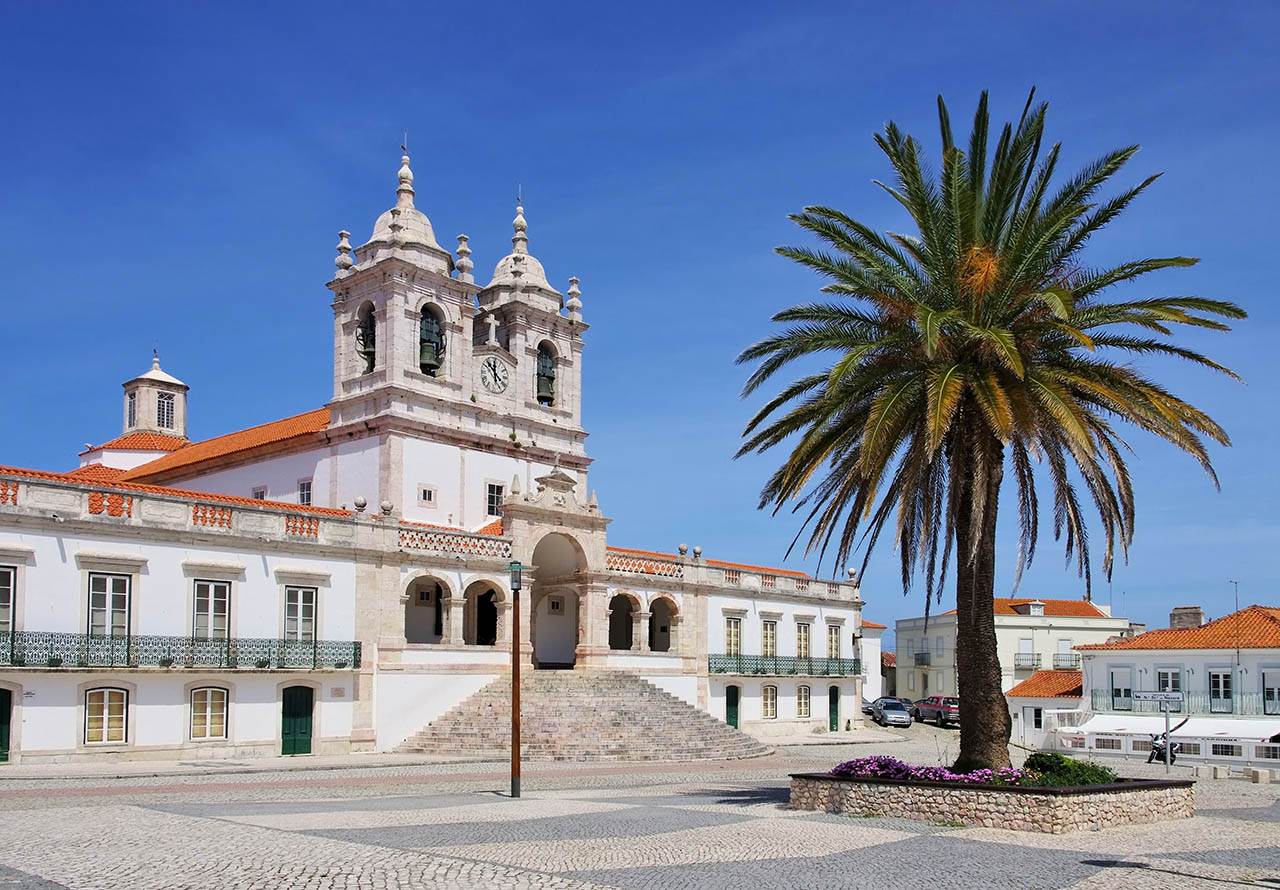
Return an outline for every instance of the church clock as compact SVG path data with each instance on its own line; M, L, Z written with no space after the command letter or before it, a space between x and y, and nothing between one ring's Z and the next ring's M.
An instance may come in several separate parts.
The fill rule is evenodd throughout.
M495 393L501 393L506 390L509 380L509 374L505 364L495 357L489 356L482 361L480 372L481 382L488 391Z

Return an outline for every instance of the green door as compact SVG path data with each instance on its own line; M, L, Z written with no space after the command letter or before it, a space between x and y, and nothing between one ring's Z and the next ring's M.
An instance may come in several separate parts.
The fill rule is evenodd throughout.
M307 754L311 753L313 690L309 687L295 686L286 688L283 692L282 713L282 755Z
M11 692L6 689L0 689L0 764L9 760L12 701Z
M829 689L829 731L834 732L839 731L839 708L840 690L838 686L831 686Z
M726 722L730 727L739 728L739 718L738 714L739 706L739 687L730 685L726 689Z

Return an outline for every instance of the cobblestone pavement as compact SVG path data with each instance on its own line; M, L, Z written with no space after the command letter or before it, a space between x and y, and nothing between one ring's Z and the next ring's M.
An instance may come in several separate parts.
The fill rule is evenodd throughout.
M508 799L503 764L448 764L241 775L104 779L0 779L0 890L247 890L251 888L386 888L620 888L624 890L792 888L1091 888L1095 890L1280 886L1280 786L1250 785L1238 779L1199 782L1195 820L1054 836L889 819L864 819L787 810L786 772L826 768L839 759L881 752L922 763L954 755L954 735L914 726L902 743L784 750L769 759L709 764L527 764L523 799ZM1135 763L1128 774L1159 774Z

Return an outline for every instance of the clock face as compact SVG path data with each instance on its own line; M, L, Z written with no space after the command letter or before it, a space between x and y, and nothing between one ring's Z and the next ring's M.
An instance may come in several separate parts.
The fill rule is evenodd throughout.
M482 383L490 392L501 393L507 388L509 380L509 374L505 365L495 357L490 356L482 362L480 374Z

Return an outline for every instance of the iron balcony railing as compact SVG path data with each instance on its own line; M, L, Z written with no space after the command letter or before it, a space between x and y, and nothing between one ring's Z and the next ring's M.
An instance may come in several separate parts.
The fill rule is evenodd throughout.
M1172 705L1171 712L1196 715L1213 714L1233 714L1245 716L1280 715L1280 700L1265 700L1261 693L1244 693L1226 697L1201 692L1183 694L1184 699L1181 705ZM1160 702L1136 701L1131 696L1113 695L1109 689L1093 689L1090 694L1093 711L1127 711L1158 714L1162 711Z
M1041 655L1038 653L1016 653L1014 656L1014 665L1015 669L1039 669L1041 664Z
M65 668L82 667L104 667L127 668L153 667L170 668L344 669L358 667L361 659L361 643L357 641L259 639L245 638L209 639L150 635L104 636L74 633L19 631L0 635L0 666Z
M1076 669L1080 668L1081 662L1081 655L1077 653L1058 653L1053 655L1053 667L1058 670L1071 669Z
M765 656L722 654L709 654L709 672L713 674L728 674L774 676L808 675L813 676L849 676L862 675L861 659L782 656Z
M931 663L931 652L918 652L914 654L914 662L915 666L929 667Z

